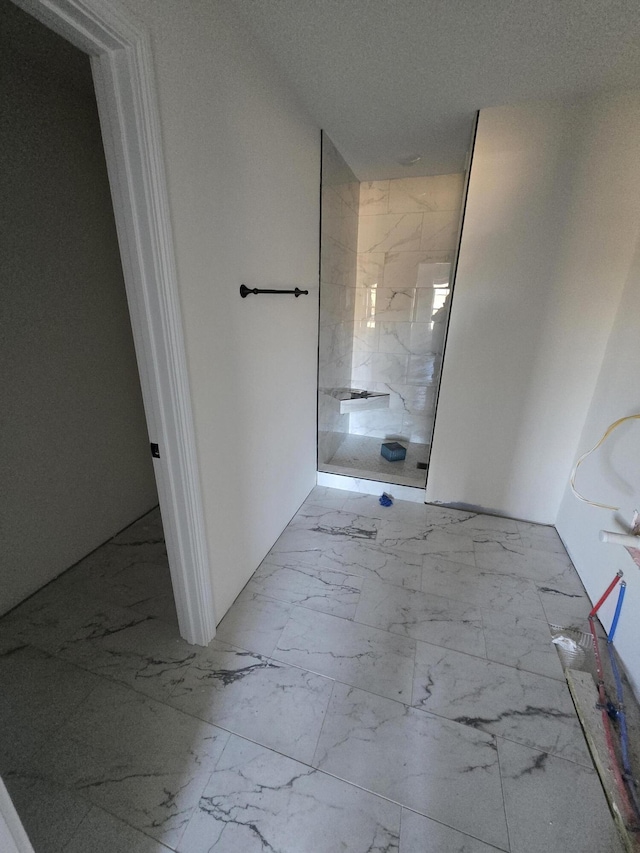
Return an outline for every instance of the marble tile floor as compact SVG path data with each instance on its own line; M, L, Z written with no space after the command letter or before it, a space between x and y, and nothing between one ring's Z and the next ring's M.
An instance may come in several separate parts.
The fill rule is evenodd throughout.
M158 513L151 513L0 620L0 771L38 853L212 853L384 853L539 853L620 853L621 849L575 714L549 630L550 613L569 622L588 611L588 600L554 530L498 517L401 502L384 509L373 496L316 487L220 623L216 639L205 649L181 641L167 599L170 587Z
M380 449L382 442L395 440L363 435L353 435L347 434L335 453L322 467L321 471L395 483L413 487L424 488L426 481L426 469L417 469L417 462L428 462L429 452L429 445L399 440L408 450L405 460L390 462L381 455Z

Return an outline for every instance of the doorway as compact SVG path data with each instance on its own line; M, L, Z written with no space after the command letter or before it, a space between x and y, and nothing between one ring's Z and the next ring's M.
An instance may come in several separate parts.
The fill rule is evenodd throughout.
M193 429L189 389L159 133L157 110L148 35L118 12L98 3L48 0L16 3L85 53L89 53L104 146L149 439L159 451L153 463L163 520L180 632L191 643L207 644L215 633L215 619Z

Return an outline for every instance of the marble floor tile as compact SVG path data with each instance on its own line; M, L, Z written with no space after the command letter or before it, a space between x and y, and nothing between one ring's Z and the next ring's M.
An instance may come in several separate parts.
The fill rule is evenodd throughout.
M512 853L548 853L554 851L565 853L622 853L622 847L616 833L597 774L592 769L498 738L498 745L507 819Z
M97 552L77 564L60 578L59 588L74 589L93 599L123 607L130 607L146 615L163 619L177 626L177 621L166 548L162 539L158 541L140 542L136 544L114 544L115 540L107 543Z
M100 682L95 677L40 650L26 645L17 645L0 655L0 729L3 741L10 732L11 741L27 748L38 735L50 733L60 727Z
M473 605L427 593L404 589L376 581L367 580L364 584L355 617L355 621L378 629L470 653L485 655L481 611Z
M521 546L510 542L500 543L475 543L475 558L477 566L484 569L495 569L503 571L510 571L513 575L530 578L539 585L550 585L566 592L582 593L583 589L576 572L568 557L564 555Z
M255 593L242 591L216 629L216 639L245 650L268 656L272 653L293 608L290 604L266 597Z
M13 772L3 772L2 777L25 830L36 853L60 853L61 849L67 850L66 845L71 839L92 808L91 803L76 792L68 789L63 785L48 782L34 776L32 772Z
M526 522L518 522L518 529L520 533L521 544L525 547L529 547L566 556L567 552L557 531L554 527Z
M264 595L277 599L346 618L352 618L355 613L363 580L360 576L333 569L309 566L297 561L274 556L266 559L255 572L247 586L247 591Z
M37 755L40 777L46 781L61 784L81 794L94 804L170 847L175 846L230 735L202 721L139 694L124 686L104 681L90 695Z
M170 853L170 849L155 839L142 833L101 809L94 806L76 831L68 845L64 847L64 853L129 853Z
M419 642L417 649L413 697L414 706L488 733L502 736L534 748L543 749L570 760L590 766L590 758L566 683L494 662Z
M496 853L498 849L470 836L416 813L403 808L401 820L400 847L399 853Z
M295 608L281 636L273 656L277 659L368 690L381 695L408 701L411 694L412 673L415 653L415 641L329 615L299 608Z
M377 520L341 511L336 511L324 507L305 504L290 522L288 529L294 531L302 529L311 533L319 534L323 538L319 540L328 544L334 539L341 541L358 540L374 541L376 539L378 526Z
M463 726L404 705L342 684L336 684L314 760L318 768L388 798L422 814L498 847L508 846L496 747L493 737L467 726Z
M358 853L398 853L401 809L397 805L276 753L232 735L224 751L178 846L179 853L262 853L267 850L282 853L335 853L340 850Z
M227 730L246 737L300 761L311 762L333 686L332 680L274 660L238 650L215 640L206 649L199 651L167 702L175 707Z
M491 660L545 676L558 679L564 682L565 676L546 620L534 619L498 610L482 612L487 658Z
M426 518L425 505L420 503L410 504L404 501L396 502L388 507L382 506L379 501L379 495L372 495L357 493L350 493L342 508L344 511L371 518L386 520L400 518L420 524Z
M95 626L90 623L85 630L78 629L70 638L59 645L57 655L78 665L91 672L129 685L137 691L161 700L166 700L176 685L180 683L186 671L195 658L197 648L189 644L179 636L177 629L158 619L147 618L142 621L131 624L116 623L112 628L96 631Z
M405 460L390 462L381 455L381 445L390 429L394 429L394 412L382 411L362 414L368 416L361 427L367 431L374 430L374 435L360 434L347 434L336 451L323 467L323 470L390 483L424 489L427 471L417 468L417 462L427 462L429 451L428 445L415 440L402 442L408 451ZM377 390L389 390L381 382ZM426 430L428 425L426 417L422 419ZM396 427L400 430L399 420Z
M591 602L584 591L575 589L570 591L548 584L538 584L537 590L546 618L550 624L564 625L577 621L581 622L587 619L592 606Z
M400 549L407 552L437 557L471 565L475 565L474 548L474 542L471 537L463 534L450 533L447 528L440 528L437 523L425 525L407 524L401 521L389 521L384 523L378 533L376 543L382 547Z
M521 544L517 522L511 519L485 514L477 514L470 518L451 522L446 527L447 533L468 536L476 543L499 542L510 542Z
M316 541L310 541L303 531L285 531L271 550L266 560L280 562L284 560L299 561L309 565L339 570L362 577L374 577L389 583L414 589L420 589L422 580L422 559L420 555L403 552L397 549L382 548L377 544L351 541L347 542L332 542L328 547Z
M76 639L96 639L150 619L142 613L95 600L75 590L70 590L53 582L41 590L5 617L3 621L8 631L17 639L56 655L62 646Z
M542 619L546 617L534 582L526 578L516 577L505 571L496 571L480 569L474 566L434 557L426 556L424 560L422 587L422 592L443 596L478 606L507 612L517 615L527 615Z
M322 506L335 510L340 510L344 508L344 504L350 497L359 494L354 492L340 490L322 486L315 486L311 491L304 504Z

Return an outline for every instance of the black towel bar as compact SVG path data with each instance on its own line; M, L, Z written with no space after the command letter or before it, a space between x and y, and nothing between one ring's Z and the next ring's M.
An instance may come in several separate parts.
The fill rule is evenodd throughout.
M301 295L308 295L309 291L307 290L301 290L297 287L293 290L286 290L249 288L243 284L240 287L240 294L242 298L246 298L247 295L252 294L270 293L271 294L294 294L296 298Z

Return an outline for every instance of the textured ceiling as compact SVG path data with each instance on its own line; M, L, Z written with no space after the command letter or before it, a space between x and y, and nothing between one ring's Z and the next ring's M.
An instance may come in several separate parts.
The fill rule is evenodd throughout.
M376 179L414 174L453 172L462 168L476 109L533 99L574 99L598 90L640 86L640 0L229 0L229 6L267 51L317 123L325 129L360 179ZM399 157L422 154L422 165L407 169L397 165Z

